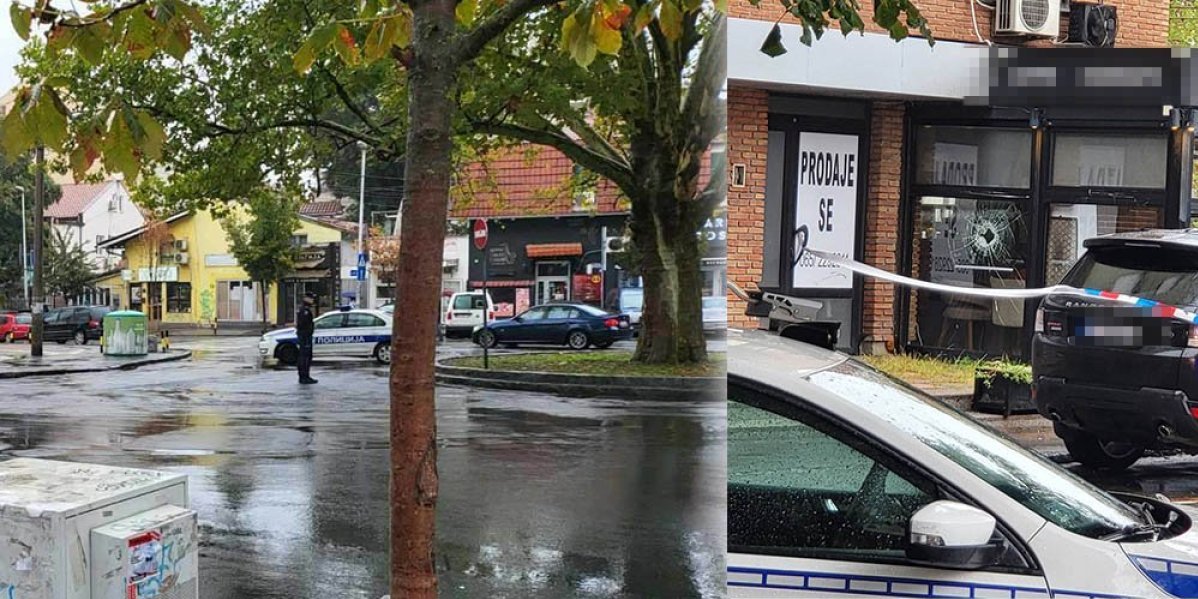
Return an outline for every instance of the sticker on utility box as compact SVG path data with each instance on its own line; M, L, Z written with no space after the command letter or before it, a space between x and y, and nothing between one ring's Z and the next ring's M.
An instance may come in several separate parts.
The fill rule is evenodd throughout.
M128 542L129 554L127 585L127 599L139 599L156 595L156 592L148 593L143 593L146 581L157 576L161 567L161 560L163 556L161 532L157 531L150 531L143 534L130 538ZM156 591L159 585L152 585Z

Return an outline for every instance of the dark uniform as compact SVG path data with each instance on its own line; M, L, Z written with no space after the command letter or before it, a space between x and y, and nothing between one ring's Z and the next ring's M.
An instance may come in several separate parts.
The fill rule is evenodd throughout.
M296 329L299 349L298 366L299 383L304 384L313 384L318 382L310 376L310 370L313 352L314 315L309 302L314 299L308 296L297 312L296 323Z

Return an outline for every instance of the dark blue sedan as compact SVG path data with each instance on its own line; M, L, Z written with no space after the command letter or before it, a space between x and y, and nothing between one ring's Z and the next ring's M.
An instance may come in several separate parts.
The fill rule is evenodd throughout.
M494 347L499 344L512 345L528 343L566 345L572 349L581 350L593 345L599 348L609 347L616 341L631 338L630 318L627 314L610 313L590 305L578 303L553 303L536 306L512 318L489 322L485 328L480 326L473 333L474 342L484 347Z

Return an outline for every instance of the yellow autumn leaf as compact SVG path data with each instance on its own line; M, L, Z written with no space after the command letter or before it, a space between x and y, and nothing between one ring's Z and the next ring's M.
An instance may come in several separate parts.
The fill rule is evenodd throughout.
M598 9L592 13L592 18L589 33L598 51L605 54L614 55L619 52L622 42L621 32L608 26L604 15Z
M683 25L683 15L678 6L676 0L662 0L659 18L660 26L664 35L671 41L676 41L681 37Z

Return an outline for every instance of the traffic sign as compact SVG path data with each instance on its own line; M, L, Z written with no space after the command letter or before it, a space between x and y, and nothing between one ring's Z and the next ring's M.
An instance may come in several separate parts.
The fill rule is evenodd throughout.
M359 252L357 262L359 269L364 269L367 263L366 253L362 252Z
M357 268L356 267L355 272L356 280L361 281L366 281L366 276L367 269L363 266L361 266Z
M486 248L488 240L488 225L486 219L480 219L475 219L473 226L473 238L474 246L480 251Z

